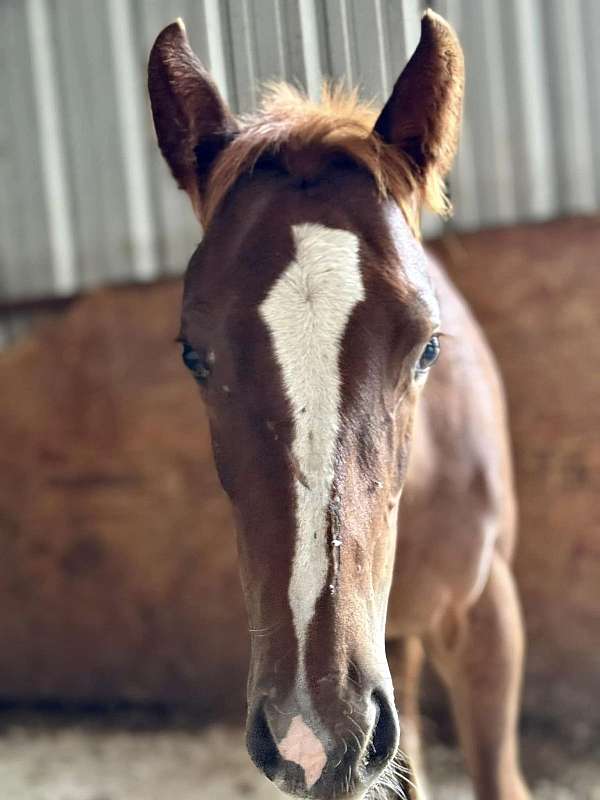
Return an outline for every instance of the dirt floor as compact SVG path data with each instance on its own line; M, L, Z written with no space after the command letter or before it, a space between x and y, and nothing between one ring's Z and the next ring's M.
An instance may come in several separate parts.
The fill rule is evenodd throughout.
M165 719L144 713L76 716L14 712L0 714L0 800L237 800L275 800L282 797L251 765L244 750L242 730L215 725L203 730L188 721ZM532 731L525 737L524 750L526 768L537 800L600 800L600 750L597 739L587 727L576 729L563 744L548 732ZM428 763L432 800L472 800L456 749L437 741L428 747Z

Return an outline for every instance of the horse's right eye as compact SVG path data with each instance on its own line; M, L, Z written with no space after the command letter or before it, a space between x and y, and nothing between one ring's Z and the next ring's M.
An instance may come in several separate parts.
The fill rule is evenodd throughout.
M203 358L186 342L182 342L182 359L185 365L190 371L195 379L200 383L205 382L210 375L211 371L211 365L208 358Z

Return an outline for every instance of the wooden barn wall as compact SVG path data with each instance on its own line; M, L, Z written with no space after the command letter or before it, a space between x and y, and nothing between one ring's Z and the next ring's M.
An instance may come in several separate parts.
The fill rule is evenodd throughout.
M15 304L71 295L102 284L151 280L181 272L200 234L184 196L176 190L155 146L145 91L145 62L154 36L176 16L184 17L193 44L235 111L253 108L261 81L282 77L303 85L315 96L324 77L343 78L362 87L364 96L384 98L418 40L419 17L425 4L418 0L1 0L0 15L0 343L9 341L26 327L27 311L15 312ZM433 0L430 4L456 25L466 52L468 76L464 137L450 185L456 213L451 225L460 230L597 210L600 200L600 50L600 3L595 0ZM428 219L425 230L439 233L440 222Z

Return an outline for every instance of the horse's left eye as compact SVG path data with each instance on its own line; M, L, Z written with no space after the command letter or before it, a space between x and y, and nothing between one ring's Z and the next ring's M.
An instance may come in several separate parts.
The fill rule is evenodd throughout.
M427 371L438 359L440 351L440 344L438 335L434 335L429 341L425 347L421 355L417 365L416 372L421 374Z
M207 359L203 359L190 345L185 342L182 345L182 359L185 365L190 371L195 379L200 382L204 382L209 376L211 372L211 366Z

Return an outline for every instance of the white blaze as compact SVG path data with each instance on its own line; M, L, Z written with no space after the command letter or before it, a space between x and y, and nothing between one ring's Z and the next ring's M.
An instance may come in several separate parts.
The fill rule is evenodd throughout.
M298 645L299 688L305 689L306 679L305 654L308 628L313 617L316 603L324 588L328 572L328 547L326 531L326 512L333 482L335 449L340 423L340 376L339 361L343 337L353 309L365 296L359 263L359 239L352 233L315 224L303 224L292 227L296 250L295 258L275 282L260 308L260 313L270 332L277 360L282 372L286 393L292 409L295 431L292 450L303 481L295 479L297 533L289 592L289 598Z

